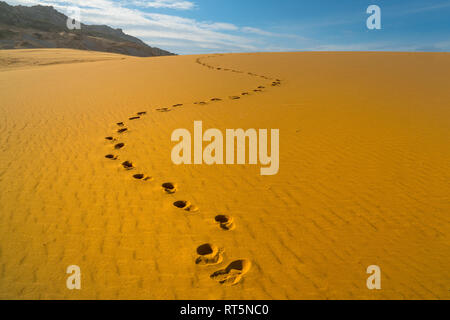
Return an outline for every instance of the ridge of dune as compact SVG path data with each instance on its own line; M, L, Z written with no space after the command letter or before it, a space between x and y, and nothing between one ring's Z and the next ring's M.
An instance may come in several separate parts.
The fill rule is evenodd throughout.
M450 154L447 147L449 134L449 93L445 88L450 62L449 54L373 53L258 53L115 60L18 69L0 73L2 149L0 157L0 297L20 299L96 299L381 299L442 299L449 298L448 257ZM276 176L262 177L255 166L176 166L170 160L170 133L177 128L191 128L194 120L202 120L206 128L280 128L280 171ZM72 263L81 266L83 277L82 291L70 291L65 288L65 268ZM375 263L381 266L383 291L369 291L366 287L366 267Z

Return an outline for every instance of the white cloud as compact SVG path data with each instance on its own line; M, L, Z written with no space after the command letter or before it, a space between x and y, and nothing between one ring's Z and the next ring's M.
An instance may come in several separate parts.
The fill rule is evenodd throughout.
M206 25L209 29L216 30L237 31L239 28L236 26L232 24L228 23L224 23L216 22L217 23L207 24Z
M422 12L429 11L444 9L450 7L450 2L448 1L446 2L440 3L426 6L410 9L404 12L406 14L418 13Z
M419 44L403 44L396 42L379 42L375 42L343 44L331 44L319 45L312 47L304 49L307 51L380 51L403 52L411 52L430 51L435 52L450 51L450 42L423 43Z
M132 27L130 26L123 30L128 33L153 42L158 39L169 39L173 40L177 39L184 42L191 42L191 46L193 45L204 48L216 49L225 48L227 49L232 48L240 50L257 50L257 47L251 44L254 40L237 35L221 32L223 30L238 30L238 27L230 24L218 23L211 23L197 22L196 20L169 15L146 13L145 16L148 20L144 26Z
M190 10L194 8L195 8L195 4L191 1L168 0L159 0L147 1L137 0L133 0L131 1L127 1L127 3L129 3L139 7L148 8L165 8L183 10Z
M276 34L262 30L257 28L249 27L244 27L240 30L244 31L242 32L251 33L264 36L276 36Z
M306 38L298 35L283 33L277 33L265 31L258 28L250 27L245 27L241 28L241 32L247 33L254 34L266 37L290 38L294 38L298 40L309 40Z
M450 51L450 41L443 41L441 42L436 42L434 46L438 49L442 51Z

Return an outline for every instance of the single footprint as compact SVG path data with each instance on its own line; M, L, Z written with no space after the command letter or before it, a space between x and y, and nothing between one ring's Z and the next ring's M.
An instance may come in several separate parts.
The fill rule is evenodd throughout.
M258 86L258 89L264 89L266 87L262 86Z
M202 245L197 248L197 252L198 256L195 262L198 265L214 265L222 263L223 259L223 254L224 250L212 244L208 243Z
M110 137L105 137L106 140L111 141L115 141L115 139L113 137L109 136Z
M240 260L236 260L232 262L224 269L214 272L210 277L214 280L224 285L229 286L235 285L239 283L244 275L250 270L251 266L251 261L246 259L242 259Z
M236 100L241 98L238 96L230 96L229 98L233 100Z
M196 212L200 209L195 205L194 205L188 201L181 200L179 201L174 202L174 206L178 208L182 209L189 212Z
M244 92L240 95L246 96L244 95L249 95L249 93L248 92Z
M212 98L211 101L220 101L223 99L217 98Z
M170 110L166 107L162 108L156 109L156 111L163 112L168 112L172 111Z
M129 120L135 120L140 119L140 116L133 116L135 117L130 117Z
M136 174L132 176L134 177L133 178L137 180L147 181L151 180L149 181L153 180L153 178L145 175L143 174Z
M201 105L206 105L207 103L203 101L199 101L201 102L194 102L194 104Z
M129 161L126 161L122 163L122 165L126 170L130 170L134 168L134 167L133 163Z
M176 104L171 107L180 107L184 105L182 104Z
M117 160L118 158L118 157L112 154L109 154L104 157L111 160Z
M119 143L115 145L114 148L116 149L120 149L124 147L126 145L123 143Z
M215 217L215 221L219 223L221 228L225 230L231 230L235 229L234 218L231 217L226 215L218 215Z
M148 113L145 111L141 112L138 112L137 115L140 116L146 115Z
M120 122L116 123L118 126L123 127L124 126L124 122Z
M252 91L257 92L262 92L262 90L260 89L255 89Z
M122 129L118 129L117 132L119 133L123 133L129 130L126 128L120 128Z
M177 184L169 182L165 183L163 183L162 186L165 191L170 194L172 194L176 192L178 187Z

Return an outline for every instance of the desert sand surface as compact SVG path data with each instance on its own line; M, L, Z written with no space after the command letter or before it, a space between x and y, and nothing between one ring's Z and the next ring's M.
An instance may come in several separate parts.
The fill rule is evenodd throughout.
M74 63L91 62L107 60L112 60L125 59L125 56L109 53L76 50L46 49L16 49L12 50L2 50L0 53L0 72L15 69L26 68L49 65Z
M1 62L0 86L0 299L450 299L450 131L450 53L265 53L143 58L60 49L0 51L0 60L20 58L20 69ZM171 133L178 128L193 130L193 121L203 120L203 129L272 128L280 129L280 170L276 176L260 176L260 165L174 165L171 160ZM78 264L82 275L82 290L66 289L66 267ZM367 290L367 266L378 265L381 269L381 290ZM179 200L190 201L198 210L183 210L173 205ZM218 215L228 215L234 224L222 226L214 219ZM134 166L128 171L122 164L128 160ZM211 257L197 255L213 248ZM142 173L144 180L132 177Z

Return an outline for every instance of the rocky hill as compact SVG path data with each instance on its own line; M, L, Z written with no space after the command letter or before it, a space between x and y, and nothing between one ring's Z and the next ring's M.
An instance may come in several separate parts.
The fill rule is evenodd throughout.
M66 25L67 21L67 16L59 12L50 6L43 6L39 5L30 7L24 6L11 6L4 2L0 1L0 49L53 48L67 48L116 53L135 56L146 57L152 56L173 55L170 52L157 48L149 46L139 39L126 34L120 29L116 29L103 25L89 25L81 24L81 30L69 30Z

